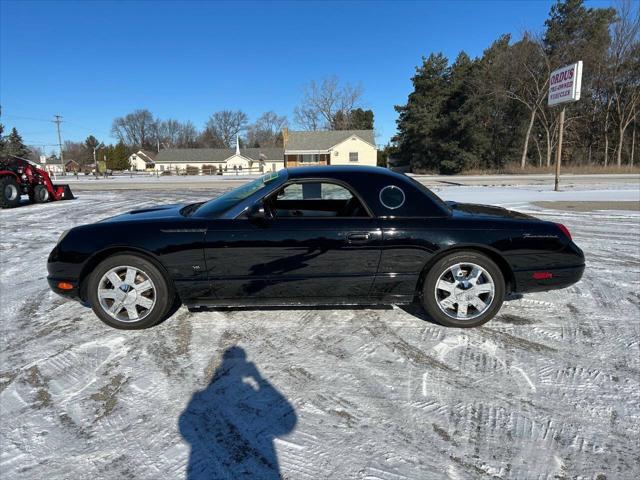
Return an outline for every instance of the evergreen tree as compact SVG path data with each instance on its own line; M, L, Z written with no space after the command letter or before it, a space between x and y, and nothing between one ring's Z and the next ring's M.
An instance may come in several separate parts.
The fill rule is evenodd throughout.
M0 125L0 156L4 156L5 154L5 150L6 142L4 134L4 126L1 122Z
M76 159L82 164L90 164L94 162L94 147L97 151L98 148L104 148L104 145L96 138L92 135L89 135L86 139L84 143L84 149L83 158Z
M403 162L410 164L413 171L420 170L439 170L439 154L437 142L434 134L441 124L443 107L448 98L449 90L448 78L450 74L448 60L441 52L423 59L423 64L416 69L416 73L412 79L414 90L409 96L406 105L394 107L399 114L397 122L398 134L393 140L399 147L398 156Z
M374 130L374 115L372 110L364 110L360 108L356 108L346 114L341 110L336 112L331 123L333 129L338 130Z
M107 164L108 168L114 170L128 170L130 166L129 160L130 152L126 145L121 141L113 147L112 147L110 159Z
M16 128L14 127L9 135L6 140L6 143L4 149L6 155L11 155L23 158L27 158L29 156L30 152L29 148L23 143L23 141Z

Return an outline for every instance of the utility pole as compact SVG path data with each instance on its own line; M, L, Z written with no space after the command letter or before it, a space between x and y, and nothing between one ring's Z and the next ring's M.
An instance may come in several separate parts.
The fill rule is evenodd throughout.
M96 179L98 175L98 166L96 156L96 146L95 148L94 146L93 151L94 168Z
M563 137L565 114L565 107L563 106L559 116L559 132L557 149L556 154L555 176L554 191L559 191L560 176L561 160Z
M55 115L55 119L57 119L52 122L56 124L57 128L58 142L60 154L61 165L64 166L63 150L60 129L60 124L62 121L62 117L59 115Z

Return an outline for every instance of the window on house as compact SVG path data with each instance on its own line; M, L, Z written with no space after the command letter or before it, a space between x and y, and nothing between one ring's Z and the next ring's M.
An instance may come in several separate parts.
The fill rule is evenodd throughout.
M349 161L352 162L358 162L358 152L350 152L349 155Z
M302 154L304 155L300 155L300 162L303 163L317 163L318 161L318 155L316 154Z

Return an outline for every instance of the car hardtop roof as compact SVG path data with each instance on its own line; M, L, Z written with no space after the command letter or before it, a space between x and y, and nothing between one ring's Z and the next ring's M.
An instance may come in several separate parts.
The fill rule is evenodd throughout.
M339 165L335 166L307 166L287 168L287 174L289 179L306 178L321 178L342 177L346 174L362 175L382 175L390 177L394 177L400 180L406 180L405 176L382 167L366 166Z

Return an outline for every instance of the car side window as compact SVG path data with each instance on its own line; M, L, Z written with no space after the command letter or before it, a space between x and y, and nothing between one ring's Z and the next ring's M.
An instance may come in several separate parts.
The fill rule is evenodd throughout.
M365 217L369 216L366 210L358 198L354 195L344 186L329 182L301 182L287 185L278 191L275 196L271 198L272 208L275 217L302 217L306 218L333 217Z
M379 196L379 199L383 206L390 210L394 210L401 207L404 203L406 198L403 190L398 187L393 185L389 185L381 189Z
M340 185L324 182L306 182L304 183L296 183L288 185L278 194L278 199L283 200L348 200L354 197L350 191Z

